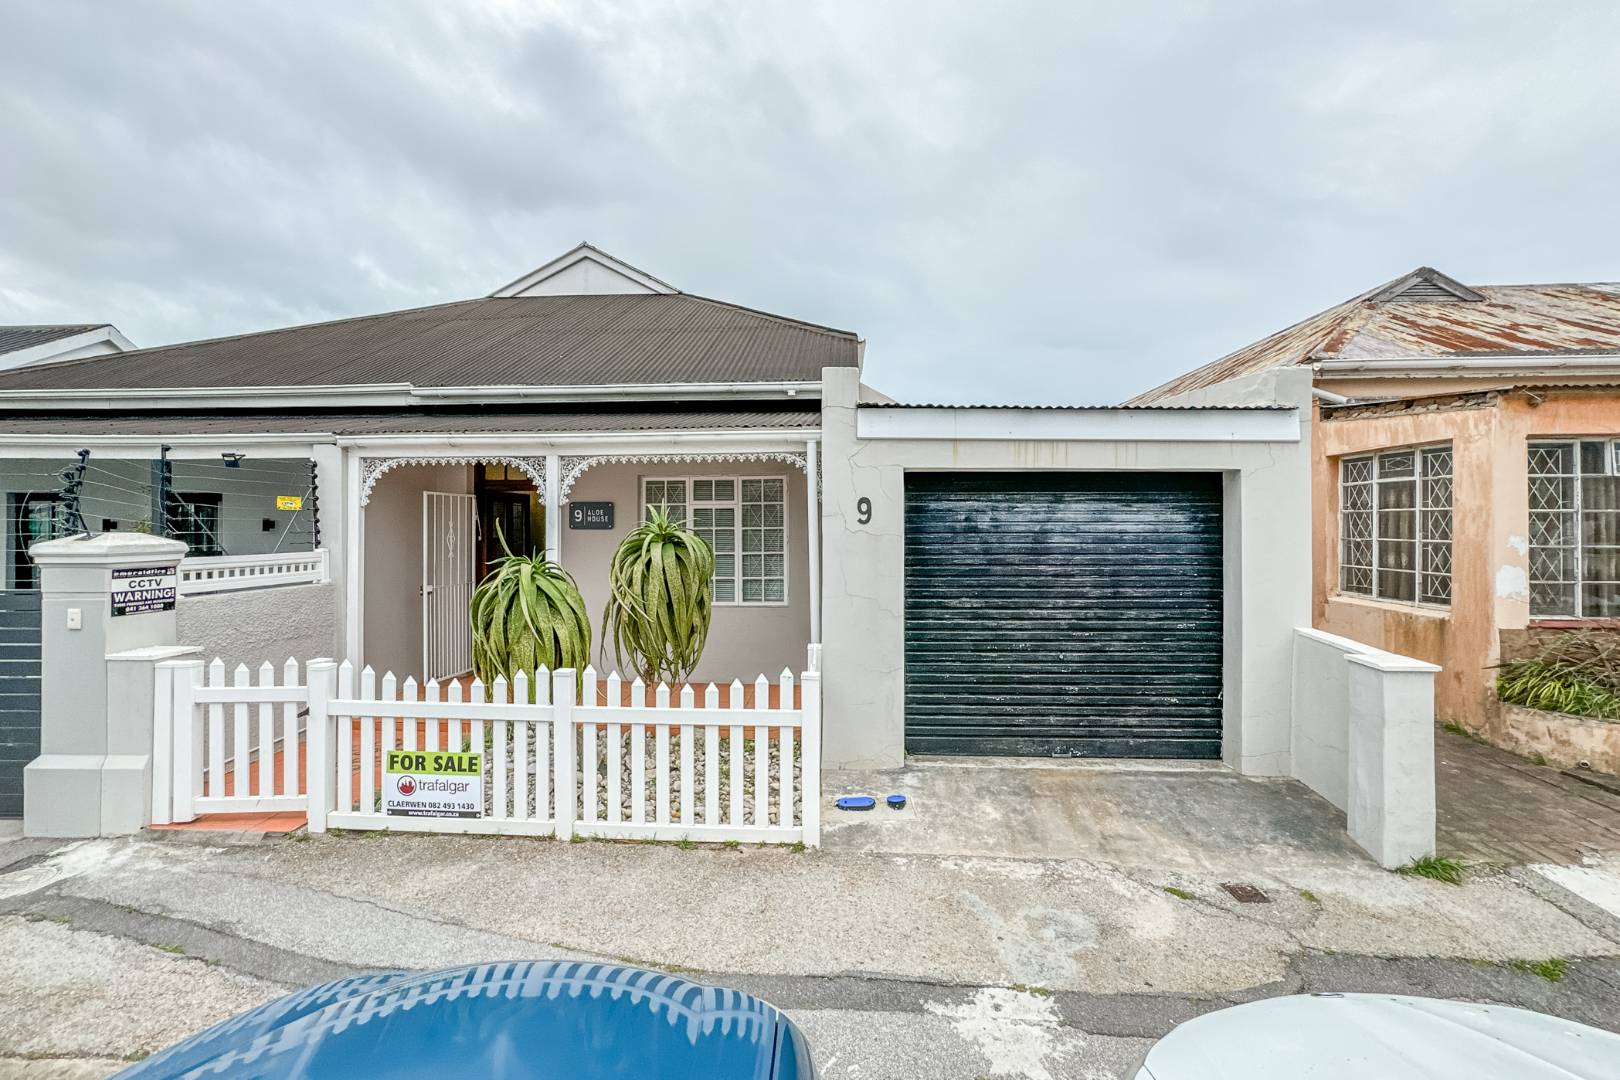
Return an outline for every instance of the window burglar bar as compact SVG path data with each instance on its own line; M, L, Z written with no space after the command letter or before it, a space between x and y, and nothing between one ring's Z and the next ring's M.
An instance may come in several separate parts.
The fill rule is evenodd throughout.
M1530 612L1533 617L1571 617L1602 618L1620 616L1620 474L1616 459L1620 454L1620 441L1592 440L1528 443L1527 456L1530 540Z
M1447 445L1386 451L1373 455L1341 459L1340 467L1340 592L1404 602L1445 605L1451 601L1452 451Z

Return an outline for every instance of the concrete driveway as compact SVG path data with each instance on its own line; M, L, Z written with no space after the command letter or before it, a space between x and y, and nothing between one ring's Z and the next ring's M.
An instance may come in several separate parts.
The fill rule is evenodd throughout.
M1343 815L1303 785L1293 780L1245 778L1214 762L1063 762L1032 759L916 759L901 770L829 772L824 780L823 842L828 851L1081 860L1127 867L1194 873L1252 874L1325 865L1354 864L1365 857L1344 831ZM878 796L880 807L870 812L838 811L832 801L847 793ZM906 794L906 809L894 812L882 805L885 794Z

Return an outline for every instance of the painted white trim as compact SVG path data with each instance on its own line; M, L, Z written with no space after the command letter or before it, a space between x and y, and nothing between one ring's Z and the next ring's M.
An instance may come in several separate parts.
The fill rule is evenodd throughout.
M346 555L343 573L346 593L344 642L347 656L364 657L364 526L365 516L361 502L362 462L360 454L346 453L343 490L344 539Z
M173 435L140 436L52 434L0 434L0 459L70 455L84 446L104 456L157 457L160 445L170 445L173 460L199 460L217 457L223 447L253 456L283 456L289 447L333 446L344 449L357 449L371 456L452 456L474 448L502 456L540 456L554 449L585 447L605 453L635 453L652 446L674 449L713 444L715 449L731 448L740 443L795 450L805 437L820 437L820 428L763 428L755 429L714 429L673 432L485 433L475 434L429 433L345 436L317 433Z
M96 454L113 457L157 457L162 444L171 446L171 460L202 460L219 457L224 448L250 456L285 456L289 447L311 449L316 446L335 444L334 436L309 433L281 435L160 435L146 436L47 434L0 434L0 459L37 457L43 454L64 454L70 456L78 449L88 447ZM0 413L0 427L5 422Z
M819 500L820 493L818 443L815 438L806 441L807 546L808 578L810 618L810 641L813 646L820 642L821 612L820 577L820 530L821 522Z
M619 384L555 386L524 386L514 385L434 387L415 388L412 392L416 398L440 400L468 400L484 404L507 397L516 400L540 399L551 400L589 400L626 397L649 397L661 401L673 399L705 399L718 396L793 397L803 393L820 393L820 380L771 380L703 383Z
M554 563L561 564L561 545L564 528L561 506L561 467L559 455L553 453L545 455L544 487L544 508L545 552L546 558Z
M1474 376L1526 376L1567 377L1581 375L1613 375L1620 371L1620 355L1599 355L1539 354L1532 357L1481 357L1433 358L1429 357L1319 360L1313 362L1313 369L1319 378L1390 377L1433 377L1454 374Z
M0 370L13 370L41 363L52 362L78 350L104 343L113 346L113 352L98 355L112 355L133 350L135 345L113 325L105 325L36 345L0 354Z
M856 409L856 432L858 439L1114 441L1127 442L1299 442L1300 420L1297 410L1203 409L1125 409L893 408L879 406Z
M541 282L565 271L580 262L590 261L652 293L671 294L680 292L676 288L586 242L582 242L572 249L489 294L491 298L507 298L521 295Z
M462 401L483 406L511 401L584 402L606 399L644 399L657 402L714 399L776 399L801 396L820 397L820 381L780 381L626 384L546 386L507 385L440 387L416 387L409 383L343 384L324 386L253 386L168 388L0 390L0 404L22 403L32 408L132 410L194 407L203 402L217 408L326 408L404 406L426 402Z

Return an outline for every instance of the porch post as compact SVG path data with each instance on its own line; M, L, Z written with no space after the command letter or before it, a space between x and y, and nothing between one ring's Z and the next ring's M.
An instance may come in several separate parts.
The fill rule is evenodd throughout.
M561 481L560 454L550 453L545 456L544 526L545 536L545 556L550 561L560 563L560 549L562 529L560 502Z
M818 493L818 442L813 439L806 441L807 526L806 526L810 620L810 642L817 643L821 642L820 532L820 513Z
M343 532L343 579L345 592L343 645L345 659L358 663L363 654L363 591L364 587L363 544L362 463L361 455L353 448L345 450L343 497L345 525Z

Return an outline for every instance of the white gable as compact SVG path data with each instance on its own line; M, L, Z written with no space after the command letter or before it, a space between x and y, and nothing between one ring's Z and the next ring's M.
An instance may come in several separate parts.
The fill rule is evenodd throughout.
M678 292L674 287L586 243L582 243L572 250L490 294L493 298L556 295L647 294Z

